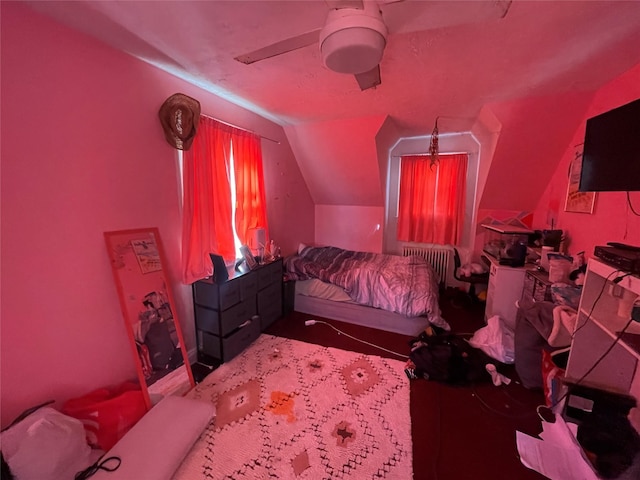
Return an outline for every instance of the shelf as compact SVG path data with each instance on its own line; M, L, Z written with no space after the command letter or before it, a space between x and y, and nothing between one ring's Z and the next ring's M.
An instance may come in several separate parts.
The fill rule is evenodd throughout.
M588 265L588 271L606 279L607 277L611 282L618 277L625 277L617 284L622 288L633 291L635 293L640 295L640 276L636 275L629 275L625 272L615 267L609 265L596 259L590 259Z
M578 318L566 371L567 378L580 380L582 384L620 393L630 393L638 397L640 386L640 322L630 321L630 312L619 316L622 297L628 300L640 294L640 276L630 275L593 257L589 261L578 312ZM618 339L620 332L629 324L623 335Z
M631 332L629 327L622 336L618 343L626 349L630 353L640 360L640 324L636 323L635 329ZM625 326L629 319L626 319L613 329L611 323L606 324L606 325L594 318L589 319L610 337L612 342L617 338L621 330ZM579 321L579 325L583 325L583 321Z
M628 316L623 317L618 315L618 311L622 295L628 295L625 290L635 293L640 294L640 277L629 275L629 276L613 267L596 260L591 259L589 263L581 300L577 329L584 325L584 321L588 318L609 335L613 341L627 324L629 320ZM640 360L640 323L632 322L627 328L619 343ZM615 279L625 276L618 283L614 283Z
M578 320L573 336L565 377L572 381L598 389L632 396L640 401L640 323L633 321L618 341L619 332L626 326L630 319L630 314L619 315L620 298L633 298L633 294L640 294L640 276L628 274L593 257L589 261L579 307ZM640 432L640 408L632 408L629 414L629 419L636 431Z

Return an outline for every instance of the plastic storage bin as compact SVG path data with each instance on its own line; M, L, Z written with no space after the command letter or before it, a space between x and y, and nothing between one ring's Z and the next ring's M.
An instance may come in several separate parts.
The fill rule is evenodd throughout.
M532 230L506 225L481 225L485 230L484 252L492 256L498 260L500 265L520 266L524 265L526 258L530 235L535 234Z

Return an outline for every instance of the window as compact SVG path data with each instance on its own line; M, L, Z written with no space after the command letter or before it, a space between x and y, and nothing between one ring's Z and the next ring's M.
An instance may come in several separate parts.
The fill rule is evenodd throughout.
M464 215L468 154L441 154L436 164L431 162L429 156L423 155L401 156L398 205L397 239L401 241L440 244L460 244L464 223Z
M253 228L264 228L267 233L266 208L260 138L255 134L230 126L207 117L201 116L197 134L191 148L184 152L183 179L183 278L186 283L191 283L212 274L211 253L221 255L227 263L234 261L237 256L236 243L247 244L249 230Z

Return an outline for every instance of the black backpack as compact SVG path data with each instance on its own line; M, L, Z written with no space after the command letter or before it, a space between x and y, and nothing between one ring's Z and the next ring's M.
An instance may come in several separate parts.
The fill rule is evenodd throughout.
M450 333L440 333L432 336L422 334L411 342L412 349L409 356L415 367L415 373L417 377L457 385L461 385L491 380L491 376L485 369L486 363L494 363L483 352L470 346L466 340Z

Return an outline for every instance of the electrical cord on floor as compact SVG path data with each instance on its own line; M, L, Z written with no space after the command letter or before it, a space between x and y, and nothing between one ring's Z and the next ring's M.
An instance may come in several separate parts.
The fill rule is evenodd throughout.
M517 399L512 395L508 392L508 390L507 386L503 384L501 390L505 395L505 396L509 397L512 401L520 406L527 406L528 404Z
M515 419L520 419L525 418L533 414L532 412L528 412L521 414L511 414L500 411L490 406L478 393L474 385L472 385L472 396L476 398L480 402L482 406L490 412L496 415L502 416L506 418Z
M405 359L409 359L409 356L393 351L372 343L360 339L346 333L335 327L329 323L324 321L311 319L313 320L306 320L304 325L309 326L317 324L323 324L328 326L337 332L359 342L387 352ZM487 404L478 394L474 386L472 386L473 390L473 396L486 408L493 413L510 418L523 418L531 414L529 413L522 415L512 415L500 412Z
M304 325L309 326L317 324L322 324L326 325L330 327L337 332L359 342L376 348L392 354L405 359L409 359L410 356L396 352L358 338L348 334L340 330L329 323L324 321L311 319L313 320L306 320Z
M85 480L89 478L101 470L109 472L114 472L120 467L121 463L121 458L116 456L107 457L103 460L104 456L99 458L96 462L84 470L79 472L75 475L74 480Z

